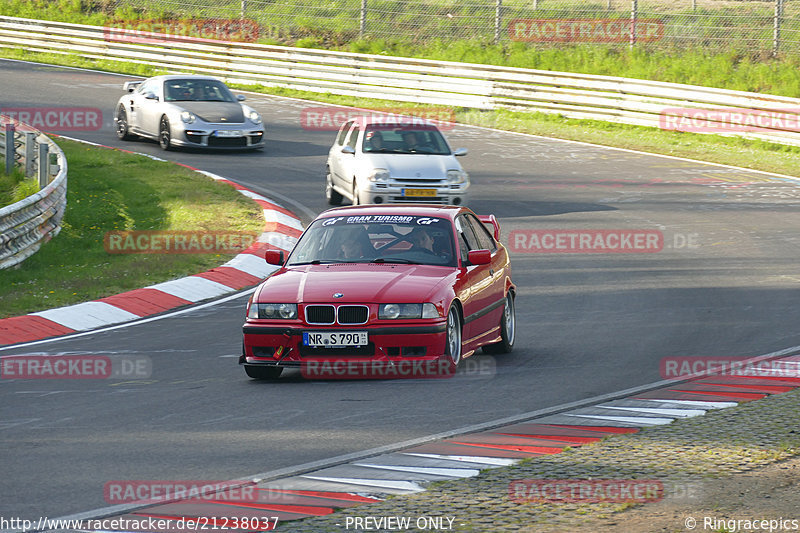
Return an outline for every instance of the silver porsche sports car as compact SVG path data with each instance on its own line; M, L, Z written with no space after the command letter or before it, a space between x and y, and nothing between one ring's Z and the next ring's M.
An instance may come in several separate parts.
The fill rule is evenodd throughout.
M241 102L246 98L242 95L234 96L223 82L213 77L190 75L154 76L142 81L131 81L124 84L125 95L119 99L114 115L117 136L124 141L139 136L157 140L163 150L170 150L173 146L222 149L261 149L264 145L264 127L262 117L253 109Z

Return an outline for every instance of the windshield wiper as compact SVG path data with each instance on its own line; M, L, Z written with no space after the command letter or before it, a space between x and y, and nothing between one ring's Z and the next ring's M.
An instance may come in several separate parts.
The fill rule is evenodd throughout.
M314 259L316 260L301 262L293 262L286 266L310 265L329 264L341 262L342 261L330 260L324 260Z
M401 264L421 264L423 263L402 258L378 258L371 261L371 263L380 263Z

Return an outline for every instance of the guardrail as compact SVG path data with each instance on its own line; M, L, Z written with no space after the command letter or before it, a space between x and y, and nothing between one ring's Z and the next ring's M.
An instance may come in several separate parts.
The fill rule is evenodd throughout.
M38 192L20 201L0 209L0 270L17 265L38 251L42 244L58 234L66 207L67 163L63 151L51 140L40 132L23 124L11 122L6 122L6 118L0 115L0 156L5 162L6 173L18 165L28 177L38 177L40 188Z
M0 46L39 52L80 55L88 58L144 64L165 69L214 75L232 83L253 84L335 94L485 109L503 108L559 114L570 118L591 119L670 129L686 129L680 124L692 126L699 120L715 133L731 134L800 146L800 128L797 123L800 99L655 81L476 64L439 61L211 40L124 29L5 17L0 17Z

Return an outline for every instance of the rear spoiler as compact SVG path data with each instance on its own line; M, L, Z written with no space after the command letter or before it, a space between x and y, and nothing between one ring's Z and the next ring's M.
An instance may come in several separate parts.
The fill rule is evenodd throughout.
M493 233L495 240L500 241L500 227L495 215L491 214L489 215L477 215L477 217L480 221L486 225L492 224L491 225L493 229Z
M124 83L123 88L125 92L132 92L143 82L141 81L129 81Z

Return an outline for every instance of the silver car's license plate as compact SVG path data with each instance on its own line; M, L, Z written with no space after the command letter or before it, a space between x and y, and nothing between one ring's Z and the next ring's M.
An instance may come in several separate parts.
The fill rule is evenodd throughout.
M311 332L303 332L303 345L313 347L331 347L329 348L343 347L364 346L368 344L368 331L328 332Z
M240 130L218 130L215 132L215 136L220 137L240 137L244 135L244 132Z

